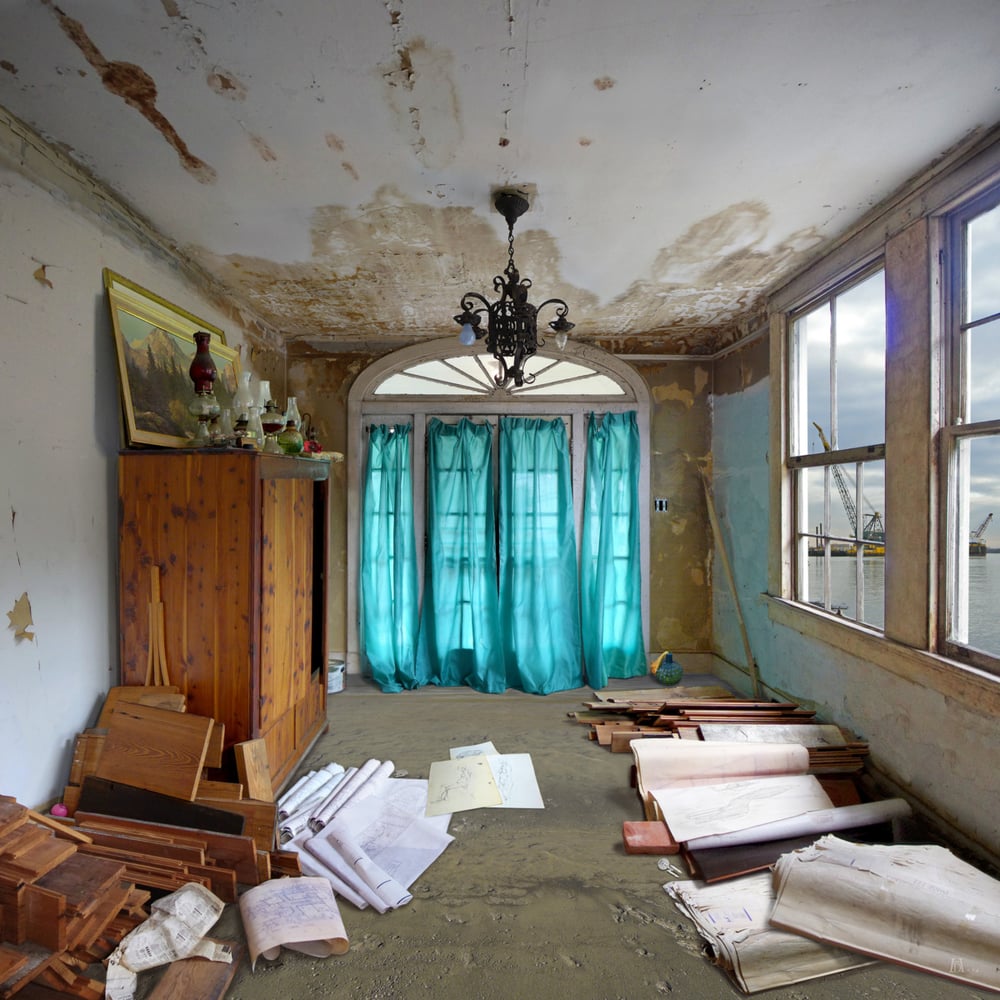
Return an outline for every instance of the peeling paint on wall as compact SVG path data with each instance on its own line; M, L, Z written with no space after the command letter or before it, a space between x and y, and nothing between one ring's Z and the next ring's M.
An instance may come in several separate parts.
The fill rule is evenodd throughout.
M34 641L36 637L35 633L28 630L34 625L29 597L25 591L15 602L11 611L6 612L10 623L8 627L14 631L15 641L29 640Z
M157 89L153 78L137 64L119 61L108 61L91 40L81 22L69 17L49 0L41 1L54 11L65 34L74 43L97 73L106 89L118 96L145 117L161 134L177 153L183 167L200 183L213 183L216 178L215 170L191 153L172 125L156 107Z
M408 141L413 154L422 166L431 169L442 169L454 161L462 135L459 98L453 75L453 57L450 52L435 48L424 40L415 38L396 48L393 61L380 67L388 104L400 132L408 134Z
M233 100L245 101L247 96L247 87L235 75L217 68L208 74L207 79L208 86L216 93Z
M694 404L695 400L695 395L693 390L680 388L676 383L670 385L658 386L653 389L653 397L655 401L659 403L674 400L683 403L687 408L691 408Z

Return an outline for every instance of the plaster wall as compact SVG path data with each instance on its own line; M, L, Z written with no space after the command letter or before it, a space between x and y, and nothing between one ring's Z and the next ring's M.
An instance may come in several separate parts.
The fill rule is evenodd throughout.
M116 457L121 440L117 363L101 271L105 266L224 329L231 347L243 344L240 330L162 259L82 207L27 180L0 147L0 271L4 276L0 305L3 351L0 357L0 396L5 414L0 442L0 609L9 613L22 593L30 601L33 638L18 639L5 614L0 632L0 791L34 807L58 798L67 778L75 734L92 725L109 686L119 683L116 555L117 521Z
M650 655L667 650L704 652L712 649L711 617L712 577L709 553L710 531L706 510L701 470L711 471L711 438L712 382L710 361L667 360L660 362L633 362L649 386L651 403L650 424L650 511L655 497L668 499L667 511L650 513Z
M350 387L359 372L374 359L375 354L339 354L292 357L288 360L288 378L289 392L297 395L300 411L309 414L324 451L338 452L345 456L345 461L331 463L329 487L330 516L328 548L327 611L327 644L329 653L342 658L347 647L347 452L349 437L347 430L347 400Z
M664 650L709 652L711 648L711 580L708 525L700 470L710 468L711 394L711 367L709 361L670 360L656 363L633 362L649 386L651 395L650 462L650 497L646 500L651 510L653 497L667 497L668 512L650 514L650 654ZM323 449L346 453L349 439L346 428L348 391L359 372L377 356L372 354L338 354L289 357L288 388L298 396L301 409L312 414ZM331 653L341 653L347 644L347 516L346 463L331 466L331 525L329 547L328 612L328 645Z
M993 860L1000 856L1000 746L996 739L996 718L1000 702L997 682L886 639L873 639L840 624L826 623L826 630L810 621L818 616L780 611L766 596L769 523L768 446L770 377L754 355L740 351L716 362L712 431L715 497L727 543L751 646L766 695L791 698L816 710L822 719L847 727L871 744L871 767L891 791L897 788L938 823ZM730 664L719 672L747 693L750 685L732 599L722 581L717 582L711 618L717 655Z

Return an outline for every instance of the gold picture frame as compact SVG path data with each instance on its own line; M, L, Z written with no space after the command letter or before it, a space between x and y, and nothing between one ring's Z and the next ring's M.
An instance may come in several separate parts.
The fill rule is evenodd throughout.
M237 389L239 370L239 353L227 346L222 330L105 267L103 274L111 314L118 364L127 446L149 445L175 448L192 447L198 420L187 411L195 391L187 370L195 352L194 332L203 331L211 333L210 350L217 367L215 394L222 409L230 407Z

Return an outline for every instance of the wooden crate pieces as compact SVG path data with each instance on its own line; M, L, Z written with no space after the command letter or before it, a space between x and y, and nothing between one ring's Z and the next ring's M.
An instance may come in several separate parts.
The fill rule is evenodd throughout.
M88 976L84 970L107 957L123 935L145 918L149 893L138 889L126 879L124 866L116 861L83 856L79 851L88 838L77 831L61 835L47 819L7 797L0 797L0 999L7 1000L33 983L79 997L103 997L104 984Z

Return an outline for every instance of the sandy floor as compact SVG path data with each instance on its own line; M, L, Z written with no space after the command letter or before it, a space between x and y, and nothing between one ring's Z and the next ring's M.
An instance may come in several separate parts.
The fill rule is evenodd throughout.
M414 885L411 905L383 915L341 904L351 948L345 955L317 961L285 950L278 960L240 968L227 996L233 1000L328 997L391 1000L427 997L467 1000L605 1000L668 996L696 1000L743 996L703 954L700 939L664 893L656 857L626 855L621 845L621 821L642 818L638 798L629 785L630 754L611 754L586 738L586 729L566 717L593 696L588 688L542 698L513 692L493 697L462 689L433 689L387 695L351 676L345 690L329 698L330 729L302 764L303 771L333 760L348 766L372 758L393 761L400 774L426 778L431 761L448 758L449 747L492 740L500 752L530 752L546 806L544 810L482 810L454 814L450 829L456 840ZM878 966L765 994L794 1000L968 998L984 995L965 987L889 965ZM219 937L240 937L238 908L230 906L213 933Z

